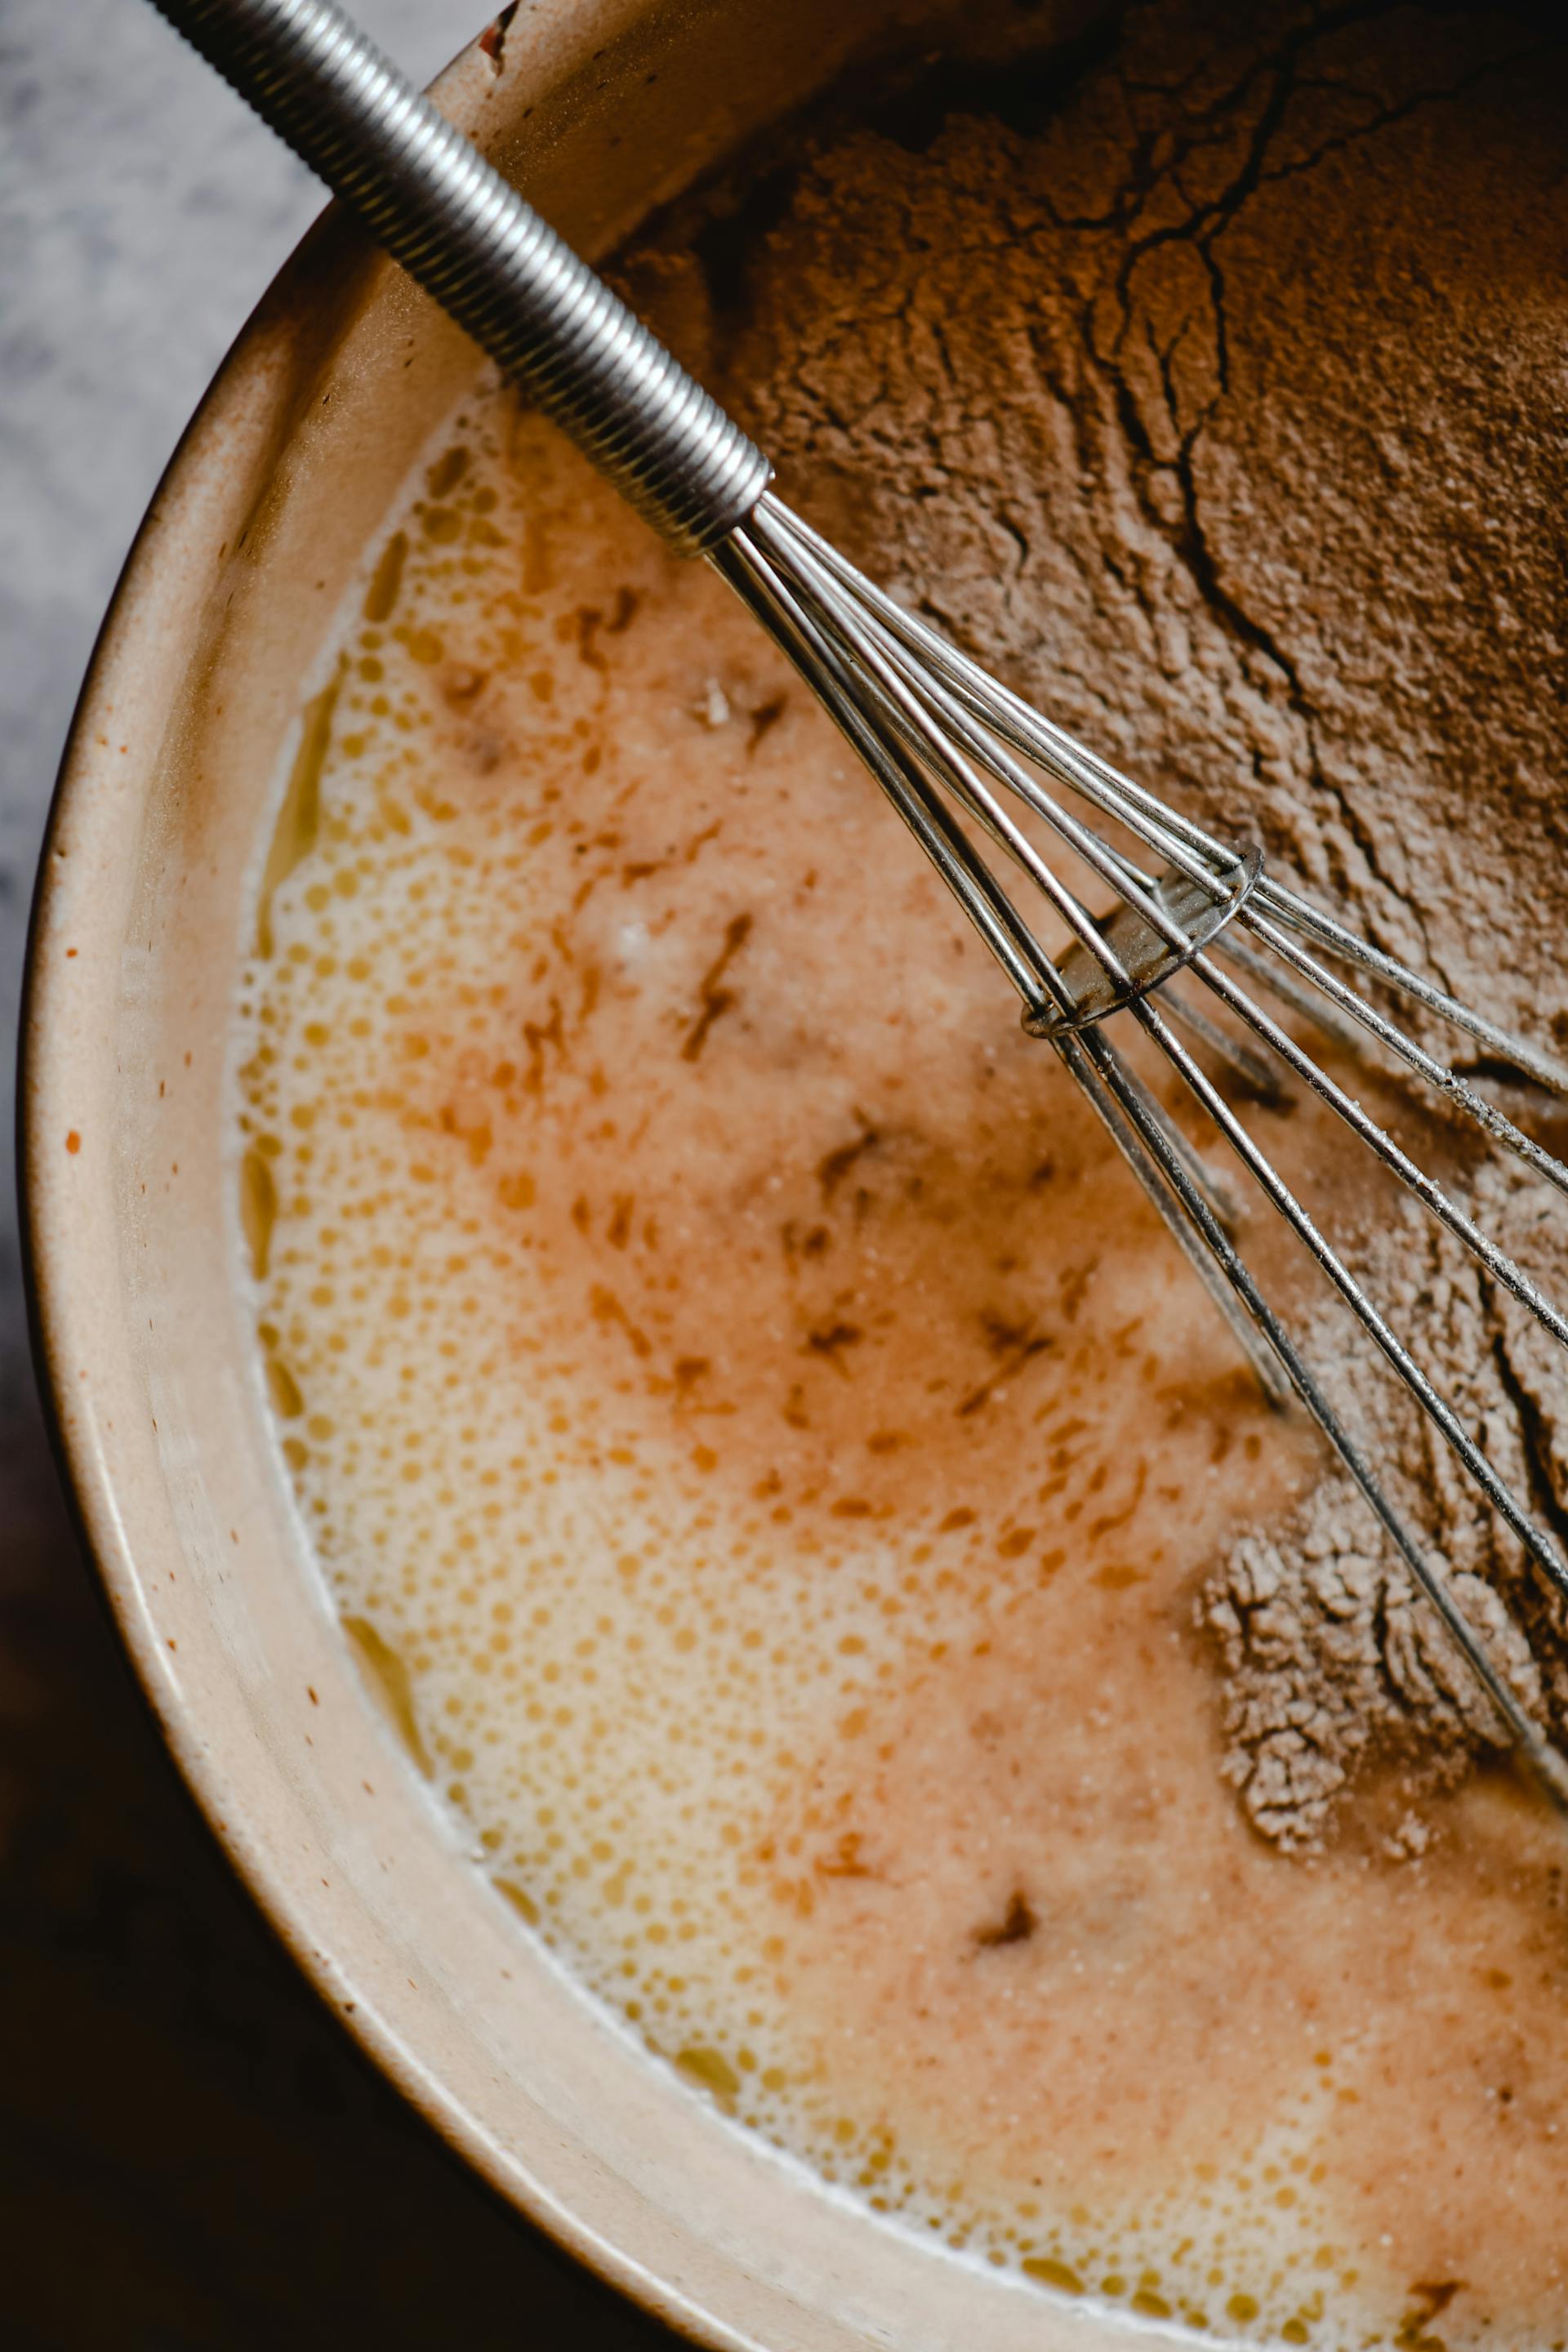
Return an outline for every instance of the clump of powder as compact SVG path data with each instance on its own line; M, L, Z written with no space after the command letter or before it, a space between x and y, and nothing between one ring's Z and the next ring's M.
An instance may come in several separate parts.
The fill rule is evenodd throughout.
M1243 1536L1201 1593L1198 1619L1217 1640L1225 1668L1226 1767L1255 1826L1289 1851L1318 1848L1359 1765L1373 1753L1398 1761L1413 1805L1391 1838L1395 1850L1420 1852L1429 1833L1418 1801L1506 1743L1500 1724L1444 1628L1346 1473L1324 1475L1285 1524ZM1416 1538L1450 1573L1456 1597L1531 1715L1559 1730L1568 1719L1563 1601L1524 1562L1433 1424L1389 1377L1371 1339L1327 1311L1308 1338L1329 1394ZM1423 1366L1539 1522L1562 1541L1567 1460L1560 1449L1568 1391L1552 1340L1450 1235L1411 1201L1357 1255L1368 1286L1419 1339ZM1562 1279L1568 1268L1553 1193L1494 1162L1476 1178L1471 1211L1506 1249Z
M1558 520L1568 490L1560 316L1568 293L1561 158L1568 133L1568 45L1528 10L1268 5L1245 10L1178 0L1117 13L1079 47L981 76L945 65L865 129L830 122L669 221L627 265L629 289L774 454L784 490L879 575L1058 717L1184 807L1268 847L1385 945L1495 1016L1561 1044L1568 1013L1559 946L1568 877ZM1318 1843L1363 1759L1397 1748L1421 1787L1454 1777L1496 1737L1488 1710L1346 1481L1329 1472L1289 1523L1250 1537L1218 1570L1200 1606L1224 1666L1227 1767L1258 1830L1289 1848ZM1549 1342L1415 1209L1361 1254L1500 1470L1550 1522L1564 1516L1557 1444L1568 1401ZM1523 1695L1561 1720L1566 1703L1555 1616L1429 1429L1384 1402L1382 1367L1337 1324L1323 1338L1344 1412L1379 1454L1424 1539L1448 1561ZM1541 1274L1551 1221L1542 1192L1485 1164L1469 1181Z

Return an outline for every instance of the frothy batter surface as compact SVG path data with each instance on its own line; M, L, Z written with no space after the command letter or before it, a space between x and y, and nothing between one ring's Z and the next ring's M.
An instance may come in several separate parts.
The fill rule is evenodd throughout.
M1312 1450L1268 1415L1121 1165L837 740L716 581L669 561L537 424L490 400L460 418L372 559L363 607L308 722L265 877L239 1037L243 1205L273 1408L307 1524L363 1664L419 1767L473 1827L497 1885L691 2085L897 2215L1038 2283L1255 2341L1545 2347L1568 2336L1557 2119L1568 2112L1562 1832L1496 1780L1448 1800L1424 1859L1385 1858L1405 1792L1373 1774L1321 1859L1289 1863L1256 1839L1222 1780L1213 1655L1192 1630L1194 1590L1246 1525L1288 1515L1319 1471ZM1293 690L1198 620L1159 672L1155 716L1279 718L1269 810L1290 807ZM978 204L1005 130L955 125L930 152L831 156L795 192L779 252L828 237L822 190L920 185ZM878 451L877 420L835 407L827 280L795 266L805 400ZM1030 597L1070 656L1078 573L1069 515L1005 610L1016 669ZM1248 1114L1304 1181L1328 1164L1312 1119ZM757 339L783 325L758 296L737 348L780 417L790 404ZM1105 168L1105 70L1077 100L1080 171ZM878 348L904 441L924 346ZM658 253L641 266L695 332L687 265Z

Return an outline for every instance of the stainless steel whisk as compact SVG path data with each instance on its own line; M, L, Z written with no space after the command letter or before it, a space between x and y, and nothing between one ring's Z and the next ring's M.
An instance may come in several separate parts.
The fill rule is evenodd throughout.
M1568 1346L1568 1321L1510 1258L1314 1060L1237 975L1343 1042L1371 1039L1560 1192L1568 1193L1568 1169L1347 981L1346 967L1476 1040L1493 1056L1557 1093L1568 1095L1568 1071L1528 1042L1507 1034L1310 903L1267 868L1261 851L1219 840L1085 749L871 583L772 495L768 459L620 301L330 0L154 0L156 5L679 552L706 555L796 667L880 785L1019 995L1025 1028L1053 1048L1101 1118L1277 1403L1295 1394L1320 1425L1544 1785L1568 1809L1568 1763L1521 1700L1457 1599L1446 1567L1425 1552L1237 1251L1226 1193L1107 1032L1117 1014L1140 1028L1231 1147L1551 1587L1568 1603L1568 1563L1441 1394L1183 1040L1184 1031L1268 1094L1279 1065L1310 1088L1559 1341ZM1111 895L1111 912L1098 919L1020 825L1015 809L1027 810ZM1054 910L1069 943L1052 955L973 840L976 831ZM1188 972L1266 1049L1244 1043L1165 984ZM1042 774L1138 845L1145 865L1060 800Z

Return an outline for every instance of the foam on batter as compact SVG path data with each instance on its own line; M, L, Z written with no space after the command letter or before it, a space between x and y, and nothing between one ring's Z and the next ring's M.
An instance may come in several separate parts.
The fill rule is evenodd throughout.
M1330 1856L1291 1864L1254 1840L1221 1783L1210 1668L1189 1631L1194 1586L1240 1520L1288 1507L1316 1459L1262 1401L1110 1147L830 728L711 574L675 563L550 432L500 398L468 404L391 521L304 729L265 864L237 1031L238 1196L269 1400L303 1519L363 1666L416 1767L475 1832L497 1890L689 2084L895 2220L1057 2291L1244 2339L1331 2345L1556 2344L1565 2301L1559 2167L1562 1886L1557 1833L1496 1781L1473 1787L1426 1862L1383 1863L1376 1791ZM1248 1112L1269 1146L1310 1161L1318 1130Z

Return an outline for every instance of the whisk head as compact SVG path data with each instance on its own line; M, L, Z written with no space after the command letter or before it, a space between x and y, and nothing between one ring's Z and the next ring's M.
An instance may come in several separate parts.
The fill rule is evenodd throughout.
M1568 1562L1471 1433L1190 1049L1199 1041L1265 1099L1279 1099L1281 1070L1306 1086L1559 1342L1568 1347L1568 1321L1507 1254L1311 1055L1257 993L1352 1047L1373 1043L1563 1194L1568 1168L1351 982L1352 971L1477 1041L1488 1056L1557 1094L1568 1094L1568 1070L1531 1043L1499 1027L1310 902L1269 870L1260 849L1221 841L1076 741L869 581L770 493L710 557L798 669L876 778L1020 997L1025 1029L1052 1045L1116 1142L1277 1405L1298 1398L1327 1438L1478 1677L1501 1724L1560 1806L1568 1811L1568 1765L1457 1595L1448 1567L1422 1545L1237 1251L1231 1197L1107 1032L1113 1016L1126 1015L1155 1047L1308 1250L1351 1313L1554 1592L1568 1603ZM1049 903L1068 938L1054 956L1006 890L975 832ZM1017 820L1027 810L1112 896L1099 917ZM1244 1033L1237 1035L1167 985L1184 971L1204 985ZM1079 811L1114 824L1114 840Z

